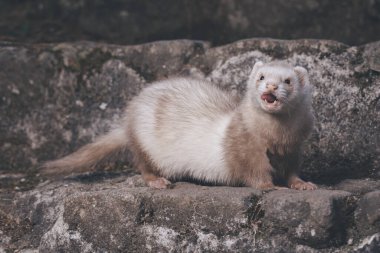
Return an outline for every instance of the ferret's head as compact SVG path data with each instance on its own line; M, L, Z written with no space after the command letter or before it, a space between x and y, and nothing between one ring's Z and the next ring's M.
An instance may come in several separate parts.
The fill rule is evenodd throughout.
M271 63L265 64L261 62L257 62L253 68L249 78L247 91L249 97L255 106L259 107L266 112L274 114L288 112L299 105L309 97L310 93L310 88L307 70L302 67L293 67L284 63Z

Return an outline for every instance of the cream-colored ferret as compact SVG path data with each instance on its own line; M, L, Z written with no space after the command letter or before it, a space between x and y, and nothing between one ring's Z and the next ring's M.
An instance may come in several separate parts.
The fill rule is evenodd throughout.
M65 174L89 170L96 164L116 151L128 148L133 154L135 167L139 170L148 185L155 188L167 188L170 184L170 180L179 180L183 178L190 178L200 181L228 185L244 185L261 189L274 188L273 178L282 178L288 187L301 190L312 190L318 188L312 183L304 181L297 176L301 146L313 128L313 118L311 104L311 90L307 71L302 67L293 67L284 63L267 63L257 62L253 68L248 81L246 94L242 100L208 81L184 78L169 79L151 84L129 103L124 117L121 123L107 134L100 137L92 143L61 159L45 163L43 171L47 174Z

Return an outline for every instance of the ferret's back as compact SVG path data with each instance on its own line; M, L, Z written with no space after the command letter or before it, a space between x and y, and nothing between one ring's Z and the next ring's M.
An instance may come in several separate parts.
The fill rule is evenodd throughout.
M177 78L175 79L167 80L154 83L149 87L145 88L135 100L134 103L142 103L155 106L178 106L178 109L184 110L189 109L199 109L191 112L195 115L198 113L209 116L208 112L212 114L217 114L224 113L229 110L232 110L236 107L237 103L236 99L228 92L224 91L212 83L203 80L184 78Z

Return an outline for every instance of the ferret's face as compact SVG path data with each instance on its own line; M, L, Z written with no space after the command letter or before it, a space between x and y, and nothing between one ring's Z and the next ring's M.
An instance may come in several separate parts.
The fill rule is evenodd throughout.
M251 81L251 84L255 90L254 94L255 94L254 98L258 103L263 110L270 113L279 113L286 110L291 106L293 101L297 96L300 86L298 78L293 69L279 66L263 66L258 69L256 74Z

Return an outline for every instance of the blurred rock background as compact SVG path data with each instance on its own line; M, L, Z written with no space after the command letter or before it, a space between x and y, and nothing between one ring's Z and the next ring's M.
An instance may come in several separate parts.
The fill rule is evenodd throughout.
M380 0L274 0L259 1L243 0L167 0L163 1L145 0L38 0L31 1L23 0L1 0L0 5L0 35L2 39L23 42L55 42L85 40L118 44L137 44L150 41L174 39L193 39L210 41L214 45L224 44L245 38L258 37L267 37L283 39L292 39L307 38L336 40L351 45L359 45L380 39Z

